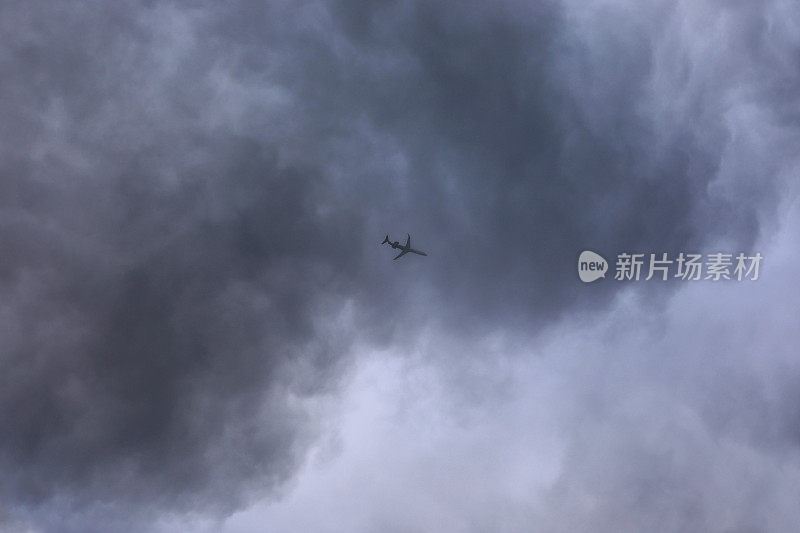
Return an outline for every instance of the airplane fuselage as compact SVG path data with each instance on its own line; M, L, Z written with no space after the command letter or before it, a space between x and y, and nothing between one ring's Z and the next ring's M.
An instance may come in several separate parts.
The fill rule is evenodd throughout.
M421 255L427 255L426 253L412 248L410 247L406 247L402 245L397 241L389 243L393 249L398 249L411 253L415 253Z

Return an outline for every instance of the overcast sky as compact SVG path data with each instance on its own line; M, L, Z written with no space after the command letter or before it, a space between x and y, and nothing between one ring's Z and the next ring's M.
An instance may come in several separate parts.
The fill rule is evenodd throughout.
M494 531L790 531L800 522L800 425L799 276L800 8L794 0L599 0L497 1L56 2L7 0L0 13L0 529L19 532ZM760 253L763 257L758 280L613 280L614 260L621 253ZM588 248L612 263L607 278L586 285L577 278L577 255ZM429 253L392 260L396 252L379 244L386 234Z

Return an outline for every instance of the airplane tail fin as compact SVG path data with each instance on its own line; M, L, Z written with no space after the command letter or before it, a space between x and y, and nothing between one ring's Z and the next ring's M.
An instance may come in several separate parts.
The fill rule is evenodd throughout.
M381 244L384 244L389 242L389 238L388 234L387 234Z

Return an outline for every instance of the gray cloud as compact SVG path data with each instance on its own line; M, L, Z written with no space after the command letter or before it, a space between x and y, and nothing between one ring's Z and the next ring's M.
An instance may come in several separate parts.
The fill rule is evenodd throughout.
M770 260L769 276L732 289L723 285L696 283L680 291L656 313L632 290L621 292L610 307L592 315L560 322L535 335L500 333L469 343L433 325L411 346L374 354L362 346L356 376L346 391L336 432L340 452L331 459L330 442L316 443L310 462L299 472L294 489L280 502L264 501L228 518L219 530L240 533L260 531L264 526L329 532L383 529L402 531L526 531L534 528L549 531L784 531L797 522L797 475L800 464L796 426L796 367L794 343L784 338L797 324L792 301L782 294L794 276L799 247L794 226L800 213L795 205L781 216L784 227L770 244L758 244ZM458 366L437 356L441 350L458 350L463 360Z
M380 349L414 337L431 321L468 342L500 329L512 335L608 306L620 284L578 285L573 267L578 252L586 247L610 256L622 251L692 251L719 245L747 251L776 224L774 208L783 194L796 140L794 10L780 3L616 5L579 10L567 2L446 5L427 2L263 3L242 1L234 5L167 3L83 3L54 9L50 4L6 3L0 68L8 81L1 90L0 228L2 313L0 492L11 507L56 530L64 501L83 509L102 503L132 517L117 527L133 528L134 515L189 509L225 512L291 478L319 424L306 402L336 390L356 339ZM394 263L376 244L387 231L397 238L409 231L429 258ZM657 310L676 284L638 288ZM436 351L439 358L458 361L463 352L455 343ZM74 526L78 531L99 520L94 514ZM468 396L475 381L461 383Z
M354 278L358 254L342 254L338 244L361 234L359 213L324 210L329 190L316 167L283 164L275 148L249 135L204 123L221 110L206 107L215 97L208 62L183 62L180 51L160 48L153 41L186 39L143 24L170 15L177 30L184 17L170 11L146 15L136 24L136 12L123 11L118 29L96 24L115 14L68 12L58 21L48 9L8 8L8 20L18 19L20 28L8 44L4 69L14 76L6 109L2 244L4 309L0 455L3 500L28 506L63 500L80 504L129 502L132 517L138 507L230 509L248 488L268 489L288 477L312 426L303 399L330 388L349 340L315 319L318 313L336 314ZM164 65L188 69L175 74Z

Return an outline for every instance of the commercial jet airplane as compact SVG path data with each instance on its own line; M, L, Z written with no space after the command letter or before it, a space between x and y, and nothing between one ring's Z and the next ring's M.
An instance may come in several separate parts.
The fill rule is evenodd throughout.
M393 242L389 240L389 236L387 234L384 240L381 244L385 244L388 243L394 249L398 249L403 250L394 258L395 260L410 252L413 253L424 256L428 255L424 252L411 248L411 241L410 234L407 234L407 240L405 245L400 245L398 240Z

